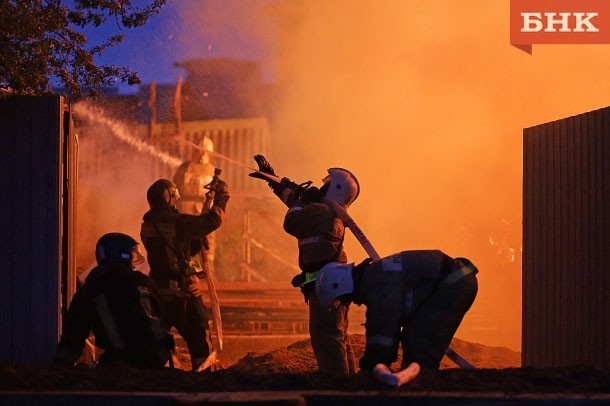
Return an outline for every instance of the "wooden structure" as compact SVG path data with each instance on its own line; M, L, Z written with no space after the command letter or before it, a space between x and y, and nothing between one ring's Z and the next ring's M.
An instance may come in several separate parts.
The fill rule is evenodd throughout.
M525 129L524 134L523 235L523 316L522 365L529 367L554 367L579 365L610 368L610 107Z
M75 230L78 142L73 129L69 103L61 96L10 96L0 98L0 173L0 188L3 194L0 215L0 278L0 328L2 335L0 342L0 360L23 363L44 362L52 358L59 335L61 319L60 308L66 309L76 286L76 277L73 263Z
M237 119L201 121L186 121L181 123L181 133L177 133L175 123L166 123L154 125L150 142L160 150L185 161L190 159L193 148L192 143L198 143L205 135L212 140L215 151L231 160L213 158L213 164L223 170L222 178L230 185L232 193L240 195L256 196L269 192L265 182L254 182L248 176L249 170L239 164L254 165L253 154L268 154L270 141L269 131L267 119L263 117ZM156 178L164 177L172 179L176 168L169 165L159 160L154 170ZM141 125L136 128L140 138L145 139L149 131L149 125Z
M223 323L223 328L225 335L246 335L259 336L264 335L307 334L309 330L309 310L299 289L295 289L287 282L250 282L238 283L224 282L217 285L221 308ZM350 332L363 333L363 324L365 320L365 306L354 306L350 306Z

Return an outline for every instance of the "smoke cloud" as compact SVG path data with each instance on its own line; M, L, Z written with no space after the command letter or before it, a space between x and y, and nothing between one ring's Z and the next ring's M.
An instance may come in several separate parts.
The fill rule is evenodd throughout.
M349 211L382 255L408 249L441 249L450 255L469 257L479 268L480 295L457 335L464 339L520 349L521 281L522 128L607 106L610 92L608 46L534 46L533 57L509 45L509 10L507 2L467 1L314 1L280 1L272 10L278 25L278 80L284 92L273 133L278 172L299 180L322 178L327 167L339 166L351 169L359 179L363 191ZM366 256L353 237L346 242L350 260L358 262Z
M278 173L296 181L313 180L318 186L329 167L344 167L356 174L363 190L349 211L382 256L408 249L441 249L450 255L469 257L479 268L479 295L457 335L471 341L520 349L521 287L522 128L600 108L609 105L610 83L606 75L610 68L607 45L535 45L531 56L509 45L509 6L507 1L464 0L398 1L336 0L236 1L176 2L182 27L172 32L172 40L183 53L180 57L228 56L263 61L267 79L275 80L281 90L272 127L273 164ZM346 243L349 260L358 262L367 256L354 238L348 235ZM144 190L134 191L141 205Z

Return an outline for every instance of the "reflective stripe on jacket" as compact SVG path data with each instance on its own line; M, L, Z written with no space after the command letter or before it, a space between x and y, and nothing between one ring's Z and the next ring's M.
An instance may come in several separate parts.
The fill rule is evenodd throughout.
M75 294L70 304L64 323L64 327L60 343L58 345L58 354L71 354L74 359L61 361L68 363L76 361L91 330L95 336L96 345L117 356L138 356L142 348L159 348L159 352L168 352L169 336L161 320L161 302L153 281L143 273L131 270L126 264L110 264L93 269L85 283Z
M317 272L321 267L329 262L346 262L347 258L343 249L343 241L345 230L344 224L336 215L330 207L323 203L311 203L303 206L297 205L289 209L285 217L284 224L285 231L297 238L299 245L299 266L303 272Z
M471 262L462 258L455 260L438 250L421 250L419 251L404 251L373 262L366 266L354 268L355 278L354 303L366 305L366 321L365 325L367 341L361 365L371 367L380 362L390 365L396 359L401 328L407 322L409 317L420 308L430 295L438 289L449 286L467 275L478 272Z
M147 252L148 261L151 269L150 274L158 287L164 289L170 287L170 281L177 281L181 279L191 257L199 252L203 243L205 236L215 230L221 225L224 214L224 210L214 205L210 211L200 215L181 214L175 208L167 208L159 210L151 210L144 215L141 231L141 238Z

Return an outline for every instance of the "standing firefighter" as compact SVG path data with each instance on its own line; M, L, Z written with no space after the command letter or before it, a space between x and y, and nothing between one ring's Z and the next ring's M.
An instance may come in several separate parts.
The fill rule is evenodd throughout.
M214 181L215 168L211 161L211 157L210 153L213 152L213 141L208 137L204 137L199 144L199 148L193 148L191 160L185 162L177 169L173 180L181 194L181 198L177 203L176 207L179 212L185 214L198 215L207 210L204 206L206 200L206 191L205 187ZM215 233L213 232L206 235L202 240L204 250L201 254L202 258L202 265L208 264L213 265L214 261L215 247Z
M173 347L173 338L167 332L160 318L160 298L153 282L150 278L134 269L134 265L144 260L138 249L138 243L130 236L119 233L110 233L101 237L96 246L96 258L98 266L90 272L83 286L75 293L66 316L62 335L54 361L58 363L73 365L79 357L91 330L95 336L96 346L105 350L99 361L99 366L115 366L122 365L137 368L161 368L169 361Z
M187 161L180 165L175 174L173 180L181 194L181 198L176 205L177 210L181 213L198 215L203 211L203 207L205 200L205 195L206 191L204 187L212 182L214 174L215 168L210 161L210 152L213 152L213 144L210 138L204 137L199 144L199 148L193 148L191 160Z
M203 207L206 200L206 191L205 186L210 184L214 180L215 168L210 161L210 152L213 152L213 145L212 140L208 137L204 137L198 146L201 148L193 148L191 160L183 163L176 172L173 180L181 194L181 197L177 203L176 208L179 212L184 214L199 215L207 209ZM208 264L213 265L214 261L215 245L215 233L211 232L202 239L204 250L201 254L202 258L202 265Z
M463 318L473 302L477 292L476 268L469 260L462 258L453 259L437 249L436 250L406 251L374 261L367 260L357 266L353 264L331 263L322 268L316 286L316 293L322 306L328 308L351 302L366 305L366 344L364 356L360 360L360 369L371 370L380 363L388 367L396 360L399 342L403 350L403 369L415 362L426 369L438 369L442 358Z
M202 294L197 285L197 277L202 271L201 264L193 258L202 250L202 239L221 225L229 197L227 184L221 180L216 183L212 209L199 215L180 214L175 206L180 196L175 183L165 179L160 179L151 185L147 193L147 199L151 209L144 215L141 231L141 237L148 254L148 261L151 269L150 275L157 285L162 296L164 307L164 322L168 328L175 327L187 343L193 370L197 370L211 353L206 338L207 320L205 316Z
M285 177L279 182L272 181L256 172L250 175L267 180L273 191L289 209L284 218L284 230L298 239L299 253L299 266L303 272L292 279L293 286L300 287L309 306L309 329L312 346L320 372L338 376L347 375L355 372L354 357L347 333L349 305L340 305L329 311L327 307L322 307L316 297L314 288L320 268L330 262L347 263L347 257L343 249L343 242L345 230L343 223L322 199L326 197L346 207L356 199L359 193L359 185L353 174L342 168L333 168L328 170L329 174L324 180L324 184L321 189L295 184ZM275 176L275 172L263 156L257 155L255 159L259 166L260 172Z
M181 194L175 208L182 214L199 215L208 211L212 205L212 200L209 196L210 191L213 187L213 183L217 178L215 174L216 169L211 162L211 154L213 150L213 141L206 136L193 148L190 160L183 163L177 170L173 180ZM201 249L193 258L202 266L205 278L196 280L200 288L211 282L214 264L215 248L215 232L211 232L200 239L201 243ZM219 316L220 308L214 308L213 298L207 297L208 303L212 308L212 315L216 311ZM214 326L218 332L220 319L212 317ZM214 346L219 345L220 341L216 342L212 339L208 339ZM212 289L208 289L211 295Z

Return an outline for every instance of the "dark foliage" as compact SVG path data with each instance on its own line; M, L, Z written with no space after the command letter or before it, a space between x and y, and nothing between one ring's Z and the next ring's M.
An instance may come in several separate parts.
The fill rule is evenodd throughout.
M104 52L108 47L112 47L122 42L125 36L122 32L126 29L136 28L145 24L151 16L158 13L167 0L137 1L138 5L132 4L131 0L74 0L69 2L58 0L0 0L0 88L8 89L17 94L52 94L51 84L65 87L75 100L81 98L85 87L91 96L97 95L100 87L111 85L119 80L130 85L140 83L137 73L126 67L96 64L94 58ZM83 32L84 28L91 27L96 28L107 22L116 22L117 33L99 44L90 44Z

